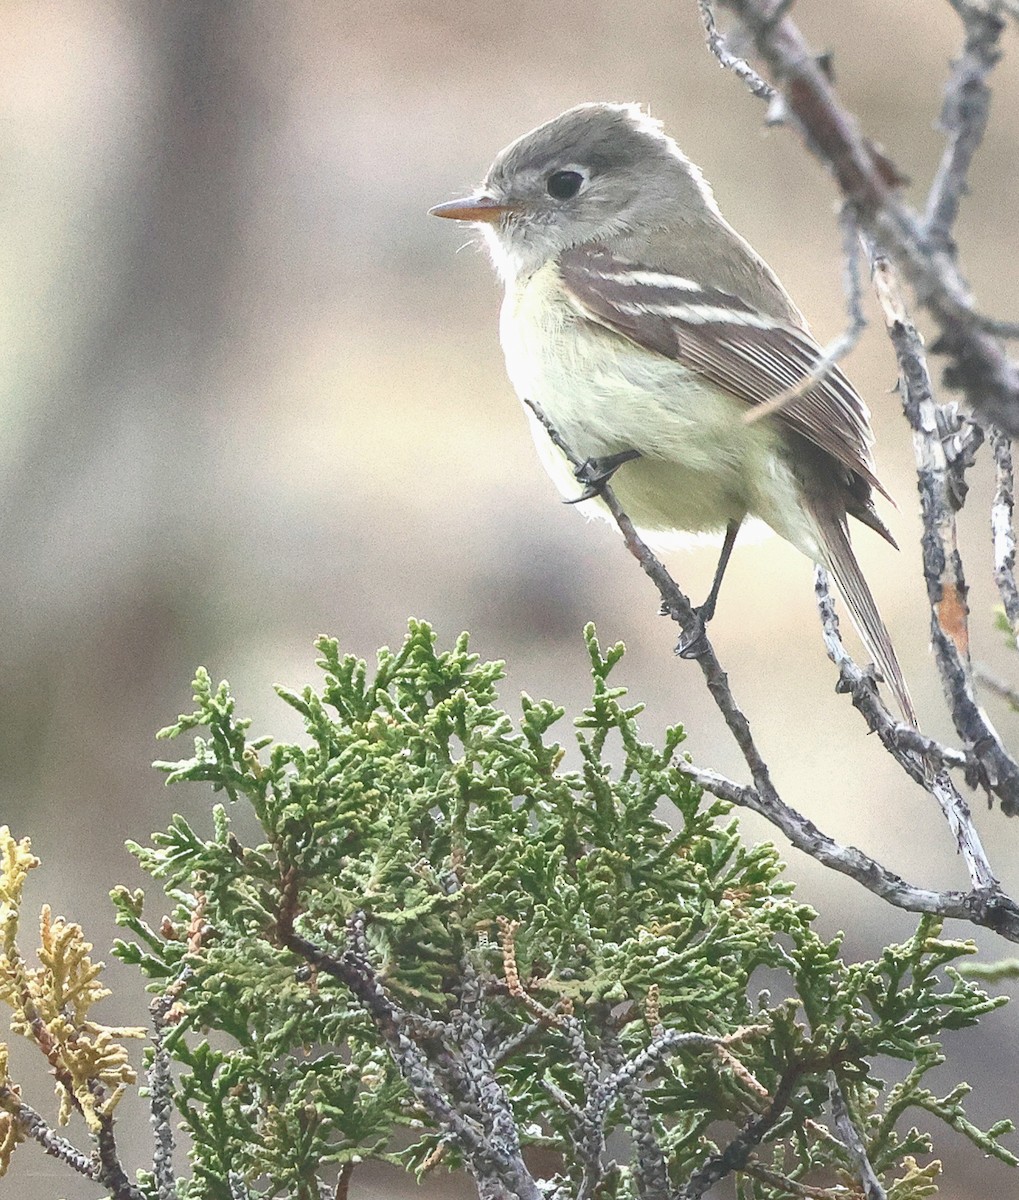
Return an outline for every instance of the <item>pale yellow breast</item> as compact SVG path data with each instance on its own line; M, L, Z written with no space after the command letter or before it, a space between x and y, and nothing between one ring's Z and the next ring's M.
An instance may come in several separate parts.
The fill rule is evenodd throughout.
M521 285L508 287L499 328L508 372L518 396L536 401L579 458L598 457L629 449L638 449L643 457L620 468L613 480L613 489L638 528L652 532L717 532L731 520L754 514L813 557L815 548L812 525L801 511L798 483L791 472L781 439L767 421L748 426L742 421L747 406L681 365L646 350L583 317L563 289L554 264L548 264ZM565 496L575 496L580 490L568 465L550 443L546 432L532 419L532 429L543 463Z

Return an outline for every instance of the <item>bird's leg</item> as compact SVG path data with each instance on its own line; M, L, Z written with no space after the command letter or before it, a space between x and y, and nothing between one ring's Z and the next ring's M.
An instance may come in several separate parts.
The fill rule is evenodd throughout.
M706 648L706 625L714 615L721 583L739 532L742 521L732 519L727 526L721 551L711 587L705 602L694 610L696 620L689 628L685 629L676 647L676 654L684 658L697 658Z
M578 481L586 486L578 497L565 500L565 504L576 504L598 496L621 465L642 456L638 450L630 449L611 455L588 458L575 469L574 474Z
M721 584L742 523L742 520L732 520L728 523L718 562L711 587L708 596L698 611L703 621L707 623L714 615Z

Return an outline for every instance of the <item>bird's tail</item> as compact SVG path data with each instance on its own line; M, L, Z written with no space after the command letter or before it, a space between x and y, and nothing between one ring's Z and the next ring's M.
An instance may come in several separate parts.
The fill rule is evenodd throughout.
M850 543L845 514L833 512L822 506L817 506L813 513L821 536L826 562L848 607L852 621L864 644L893 693L907 722L917 729L918 723L913 702L888 632Z

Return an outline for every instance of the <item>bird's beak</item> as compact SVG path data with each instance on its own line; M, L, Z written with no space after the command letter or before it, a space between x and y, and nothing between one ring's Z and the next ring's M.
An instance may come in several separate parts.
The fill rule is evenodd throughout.
M481 193L439 204L429 210L429 215L462 221L496 224L503 215L519 210L519 205L500 201L489 195Z

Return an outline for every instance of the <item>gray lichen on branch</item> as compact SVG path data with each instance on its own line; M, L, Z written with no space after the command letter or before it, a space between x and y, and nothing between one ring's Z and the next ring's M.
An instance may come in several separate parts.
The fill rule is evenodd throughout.
M963 392L975 411L1010 434L1019 434L1019 364L1006 353L995 325L976 310L954 252L952 225L966 189L969 168L986 126L989 98L986 83L1000 56L999 41L1005 26L1001 3L972 0L950 0L963 21L965 45L948 85L941 121L950 139L930 191L925 216L908 207L896 188L903 176L861 131L857 120L839 101L827 66L810 47L784 5L771 0L717 0L735 15L769 70L794 128L798 128L811 151L829 168L859 224L882 253L888 254L913 288L919 304L927 310L939 328L936 350L949 358L944 381ZM1003 334L1014 334L1013 323L1004 323Z

